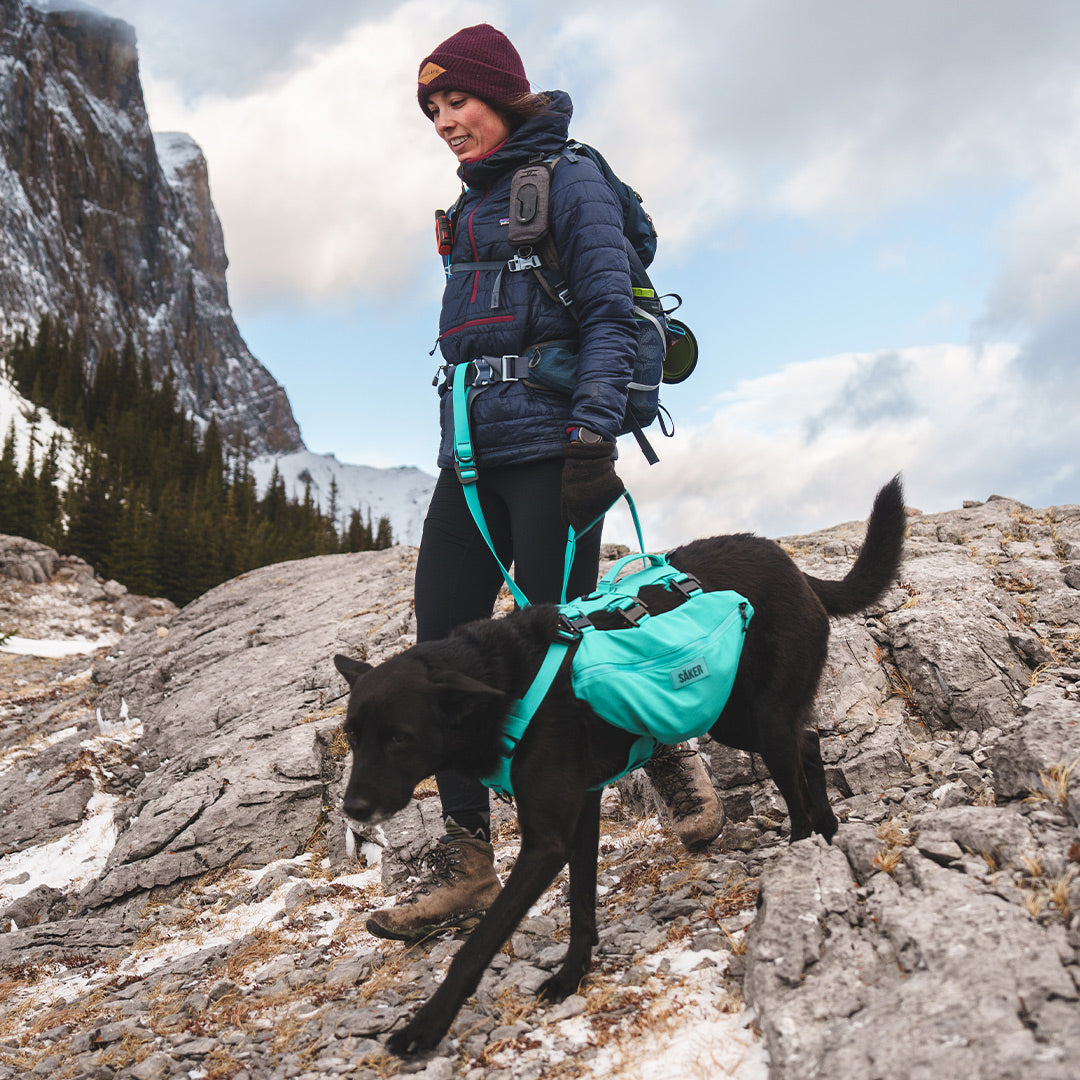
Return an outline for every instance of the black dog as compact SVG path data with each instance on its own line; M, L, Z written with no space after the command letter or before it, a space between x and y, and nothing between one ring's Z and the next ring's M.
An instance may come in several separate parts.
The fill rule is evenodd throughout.
M789 807L792 842L818 832L830 840L838 827L828 800L812 705L827 653L828 616L857 613L882 595L898 572L905 528L901 483L897 477L877 494L861 553L845 579L826 582L803 574L775 542L744 533L697 541L671 552L670 563L696 577L706 590L735 590L749 599L754 609L732 693L710 733L720 743L760 753ZM345 729L354 757L343 806L350 819L367 823L385 819L406 806L418 781L444 768L483 777L493 772L499 752L498 729L510 703L525 694L556 631L555 608L531 607L499 620L470 623L443 640L416 645L376 668L338 655L334 662L351 686ZM522 848L505 887L455 958L440 989L387 1044L398 1055L436 1046L493 957L569 859L571 936L562 968L541 987L540 994L555 1001L575 992L588 969L597 938L595 905L600 793L589 788L624 769L633 735L605 723L572 693L566 663L519 745L512 764Z

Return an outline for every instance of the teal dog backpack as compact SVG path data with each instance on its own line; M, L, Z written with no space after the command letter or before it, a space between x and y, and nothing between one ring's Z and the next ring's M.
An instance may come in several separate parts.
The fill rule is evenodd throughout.
M626 493L641 553L618 560L589 595L566 602L566 590L578 535L569 528L557 632L526 695L512 705L501 729L502 755L497 770L480 781L504 797L513 795L510 768L514 751L566 660L571 655L571 689L605 721L637 736L624 769L601 784L609 784L650 759L658 743L674 744L706 733L719 717L730 695L753 608L745 597L730 591L705 592L696 578L670 565L664 555L645 553L640 522L630 493ZM466 380L451 373L455 430L455 462L468 507L519 608L530 604L498 557L485 522L476 490L477 475L468 423ZM671 609L653 615L639 594L646 586L660 586L680 602ZM646 563L644 569L619 577L621 572L639 559Z
M609 784L644 764L653 754L658 743L675 744L706 733L716 722L730 696L753 606L742 596L732 591L705 592L696 579L670 565L663 555L641 553L619 560L598 584L595 592L559 606L558 633L527 693L511 707L501 732L503 754L496 772L480 780L501 795L513 795L510 771L512 755L567 657L571 656L571 685L575 696L587 703L606 722L636 735L625 768L598 786ZM647 586L660 586L682 599L675 608L653 615L639 597L639 591ZM643 558L649 565L643 570L617 577L625 565ZM622 624L616 629L600 629L614 621ZM633 502L626 496L636 522Z

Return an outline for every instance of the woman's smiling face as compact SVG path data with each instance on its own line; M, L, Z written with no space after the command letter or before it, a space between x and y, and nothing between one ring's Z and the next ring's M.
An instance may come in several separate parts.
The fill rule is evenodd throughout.
M435 91L428 99L427 106L433 118L437 134L445 141L459 162L476 160L491 152L510 135L510 127L502 115L481 99L460 91Z

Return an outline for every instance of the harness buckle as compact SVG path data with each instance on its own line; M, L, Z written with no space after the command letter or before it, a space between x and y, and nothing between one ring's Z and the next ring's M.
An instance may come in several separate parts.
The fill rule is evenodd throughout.
M699 592L704 591L700 581L690 574L683 574L685 575L670 582L672 588L687 599Z
M475 387L486 386L494 381L495 371L493 366L487 358L479 358L471 361L475 372L471 385Z
M618 609L619 615L626 619L629 625L633 627L638 626L642 618L648 616L649 612L646 606L638 601L636 601L629 606Z
M539 255L533 254L525 256L519 253L507 261L507 268L512 272L518 272L531 269L540 269L542 265Z
M579 614L572 615L565 613L559 613L556 631L558 636L564 640L575 641L581 638L584 630L592 625L587 615Z

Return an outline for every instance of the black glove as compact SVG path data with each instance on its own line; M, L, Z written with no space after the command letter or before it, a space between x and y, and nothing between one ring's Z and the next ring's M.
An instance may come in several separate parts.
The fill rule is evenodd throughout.
M613 441L602 440L591 444L575 441L565 444L562 451L564 459L562 474L561 509L563 520L579 532L605 513L626 489L615 471L613 457L616 447Z

